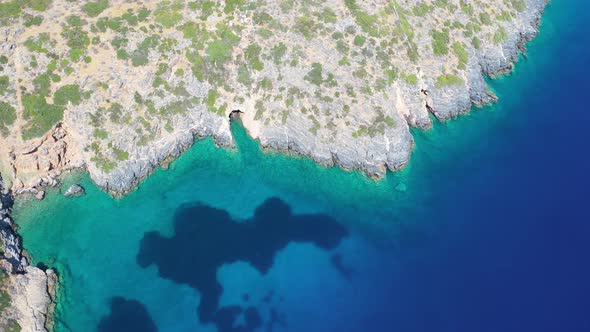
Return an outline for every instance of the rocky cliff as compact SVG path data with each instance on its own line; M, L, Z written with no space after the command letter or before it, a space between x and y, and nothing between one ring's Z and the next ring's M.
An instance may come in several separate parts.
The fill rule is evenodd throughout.
M9 215L9 211L12 204L12 196L4 190L2 181L0 177L0 246L1 250L0 259L0 331L15 331L31 332L50 331L52 326L55 289L57 281L57 275L50 269L43 270L29 265L28 260L23 254L20 238L16 235L12 221Z
M85 167L99 187L122 194L163 161L178 155L198 137L213 137L220 146L232 147L233 143L227 118L232 110L242 110L241 119L249 134L264 147L303 154L323 164L361 170L375 178L406 165L414 145L410 127L428 128L432 121L430 114L443 121L495 100L483 78L510 70L528 39L534 37L546 0L402 0L208 1L141 1L103 0L80 2L42 0L35 2L13 0L0 4L0 136L0 168L17 191L52 184L55 177L65 169Z

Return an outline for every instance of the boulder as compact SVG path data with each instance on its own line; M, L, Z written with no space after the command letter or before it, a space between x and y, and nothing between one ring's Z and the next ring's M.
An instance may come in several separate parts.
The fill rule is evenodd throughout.
M74 185L70 186L64 194L65 197L74 197L81 196L85 194L85 189L81 186L77 184L72 184Z
M35 192L35 198L38 200L43 200L45 196L45 192L41 190L39 190Z

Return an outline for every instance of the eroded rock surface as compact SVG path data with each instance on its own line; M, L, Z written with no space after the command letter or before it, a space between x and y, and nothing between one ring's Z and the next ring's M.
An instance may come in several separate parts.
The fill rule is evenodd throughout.
M57 283L57 275L50 269L43 270L37 267L30 266L27 259L23 254L20 237L14 232L14 227L9 215L9 211L12 204L12 198L4 189L2 180L0 177L0 244L2 251L0 258L0 302L0 331L42 332L51 330L53 320L54 296Z
M220 146L233 146L228 116L232 110L241 110L240 118L251 136L259 140L263 147L300 153L324 164L362 170L375 178L406 165L413 147L410 126L428 128L432 122L429 112L444 120L495 100L483 77L509 71L527 39L532 38L547 0L383 0L173 1L169 2L108 0L78 2L42 0L32 3L15 0L4 2L0 11L0 97L0 107L5 115L0 122L0 160L15 189L41 186L65 169L86 167L97 185L114 192L124 192L162 162L177 155L193 143L194 137L212 136Z
M73 184L68 188L64 194L65 197L72 197L81 196L85 194L85 189L81 186L77 184Z

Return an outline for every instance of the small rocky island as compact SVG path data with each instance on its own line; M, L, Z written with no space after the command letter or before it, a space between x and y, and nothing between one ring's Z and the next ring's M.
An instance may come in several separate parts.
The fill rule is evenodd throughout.
M0 3L0 173L4 180L6 195L28 192L41 199L45 187L57 185L59 175L66 170L85 169L98 186L114 194L124 194L161 163L179 155L198 138L212 137L220 147L234 146L229 120L240 120L251 137L257 139L264 148L301 154L325 165L359 170L376 179L407 164L414 144L410 127L430 128L433 116L442 121L496 100L483 78L509 71L528 40L536 35L540 17L548 0L258 0L132 1L8 0ZM3 221L4 268L11 276L2 285L16 291L13 280L33 280L45 290L25 294L43 294L44 303L52 303L47 289L56 275L30 266L21 258L20 241L12 231L11 222ZM15 300L9 316L26 331L45 330L47 308L31 322L27 313L15 314L23 301ZM68 196L83 195L83 189L74 187ZM0 217L9 220L6 206ZM7 245L19 249L11 254Z

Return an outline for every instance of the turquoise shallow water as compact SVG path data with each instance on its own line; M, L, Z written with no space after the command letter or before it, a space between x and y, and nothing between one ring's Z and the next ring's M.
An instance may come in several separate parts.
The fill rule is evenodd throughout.
M232 128L239 147L235 151L216 148L211 140L199 141L166 170L158 170L127 197L115 200L97 189L85 174L74 174L65 183L80 182L88 191L82 198L68 199L53 191L42 202L18 202L14 213L26 246L35 261L57 268L63 281L57 313L57 331L365 331L587 331L590 323L583 309L589 307L588 258L589 215L582 200L588 193L587 107L571 90L587 92L590 38L583 33L590 5L582 1L553 2L546 12L539 37L529 45L529 58L521 60L512 75L490 82L502 101L425 131L415 130L416 146L409 166L377 183L357 173L319 167L307 159L262 152L238 124Z

